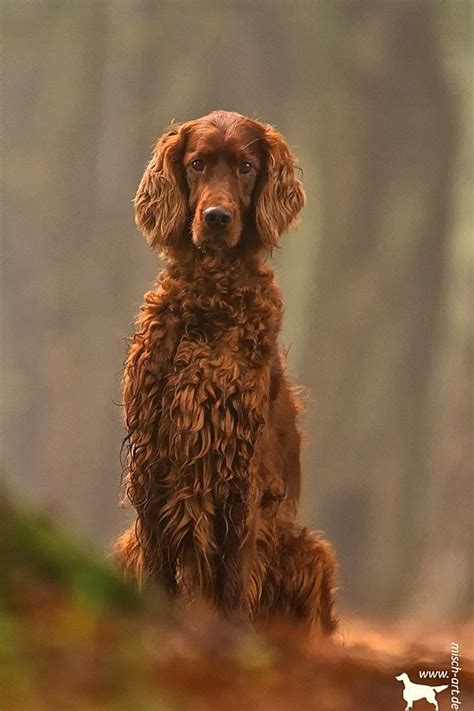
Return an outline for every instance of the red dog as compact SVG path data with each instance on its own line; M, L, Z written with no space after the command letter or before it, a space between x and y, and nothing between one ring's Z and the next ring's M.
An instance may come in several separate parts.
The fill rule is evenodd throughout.
M136 219L152 247L159 249L167 261L154 290L147 293L126 365L124 391L129 458L126 490L137 512L137 524L120 538L117 551L126 570L139 578L153 577L172 595L202 596L220 611L263 623L275 616L285 616L328 634L336 625L333 608L334 557L329 545L294 523L300 488L300 437L297 425L298 401L284 374L284 364L277 343L282 318L281 297L272 272L263 262L277 244L281 234L294 224L304 202L304 191L295 176L295 162L282 136L270 126L231 112L220 111L173 128L159 139L135 197Z

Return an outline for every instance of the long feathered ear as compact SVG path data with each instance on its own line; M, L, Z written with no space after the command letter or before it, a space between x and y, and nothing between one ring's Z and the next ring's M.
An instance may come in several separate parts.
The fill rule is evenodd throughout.
M266 171L257 201L256 208L256 227L263 245L270 250L278 246L279 238L288 228L295 226L299 214L305 202L305 194L301 183L295 176L296 161L291 153L283 136L270 125L265 125L264 143L266 154Z
M143 231L151 247L166 250L179 240L184 231L188 214L180 163L184 149L185 137L184 126L174 126L159 139L155 146L152 157L146 168L134 200L136 223Z

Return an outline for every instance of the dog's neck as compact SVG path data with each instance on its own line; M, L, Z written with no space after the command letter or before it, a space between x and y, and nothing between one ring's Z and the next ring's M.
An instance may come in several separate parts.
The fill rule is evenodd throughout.
M265 341L265 348L262 344L260 355L268 354L267 348L274 349L281 325L281 296L273 271L259 259L242 259L223 253L207 252L185 262L174 258L168 259L165 268L158 277L155 290L146 299L155 306L158 295L160 305L164 304L185 325L188 335L192 333L199 340L204 338L211 342L220 342L231 329L236 333L251 331L256 328L255 323L259 324L259 339Z
M178 274L188 282L193 282L198 279L203 282L213 282L225 280L230 283L235 282L241 285L249 281L253 282L261 277L268 281L269 275L273 275L273 271L265 265L263 258L259 254L242 252L235 250L209 249L203 252L195 248L184 253L175 254L167 260L166 267L168 271Z

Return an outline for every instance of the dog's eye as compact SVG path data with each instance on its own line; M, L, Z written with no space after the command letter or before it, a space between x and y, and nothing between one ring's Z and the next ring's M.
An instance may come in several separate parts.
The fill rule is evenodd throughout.
M195 171L200 172L204 170L204 164L203 160L199 159L196 159L191 162L191 166Z
M253 164L248 161L242 161L239 166L239 173L242 174L246 174L250 172L253 166L251 165Z

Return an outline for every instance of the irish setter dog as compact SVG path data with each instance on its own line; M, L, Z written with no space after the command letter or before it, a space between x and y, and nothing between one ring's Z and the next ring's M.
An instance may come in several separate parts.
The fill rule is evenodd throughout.
M300 486L300 437L297 420L300 406L285 374L284 360L277 343L282 317L281 297L272 272L264 263L281 236L295 222L304 202L304 190L295 176L295 160L281 134L270 126L232 112L216 111L202 118L173 127L159 139L135 196L136 220L152 246L167 260L154 289L147 293L126 363L124 381L128 457L127 492L137 514L136 524L117 541L118 555L126 571L139 579L156 579L173 596L205 599L221 613L263 625L280 616L327 635L334 630L333 588L336 563L329 545L295 522Z

